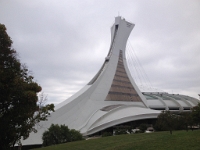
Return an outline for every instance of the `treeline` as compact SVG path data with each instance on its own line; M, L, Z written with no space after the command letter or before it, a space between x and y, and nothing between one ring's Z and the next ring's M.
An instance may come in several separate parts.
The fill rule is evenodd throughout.
M172 134L172 131L175 130L184 130L188 131L190 129L192 130L196 128L199 128L200 120L200 102L199 104L191 109L193 110L189 112L185 112L178 114L171 113L170 111L164 111L159 115L155 125L154 124L154 129L157 131L170 131L170 134Z

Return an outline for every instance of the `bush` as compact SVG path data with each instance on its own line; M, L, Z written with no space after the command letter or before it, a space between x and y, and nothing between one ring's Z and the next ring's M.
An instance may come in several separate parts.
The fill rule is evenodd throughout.
M78 131L77 131L74 129L71 130L67 127L69 126L61 125L59 126L58 124L54 125L53 123L48 129L49 130L44 132L42 138L43 142L43 146L47 146L52 145L63 143L74 141L82 140L83 139L82 134Z
M102 135L102 137L111 136L114 134L110 132L104 132Z
M135 133L145 133L140 130L137 130L133 133L137 134Z
M72 129L71 131L70 129L70 134L69 141L74 141L83 140L82 134L78 131L74 129Z
M147 127L147 125L145 124L140 124L139 128L142 134L143 133L146 131Z
M115 131L115 135L127 134L127 129L116 129Z

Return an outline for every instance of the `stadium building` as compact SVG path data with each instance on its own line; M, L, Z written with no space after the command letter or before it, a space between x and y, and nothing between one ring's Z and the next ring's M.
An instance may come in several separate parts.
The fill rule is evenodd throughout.
M42 133L49 128L51 124L65 124L71 129L79 130L84 136L92 135L115 126L135 121L156 119L162 110L168 110L177 113L186 111L190 111L190 109L198 104L199 100L188 96L176 94L170 94L163 92L141 92L131 76L127 63L125 55L126 45L129 36L134 26L134 24L127 21L119 16L115 18L115 22L111 28L111 42L109 51L102 66L98 72L90 82L78 92L67 100L57 105L55 112L51 114L47 121L41 123L41 127L37 133L31 133L29 138L21 143L24 145L42 144Z

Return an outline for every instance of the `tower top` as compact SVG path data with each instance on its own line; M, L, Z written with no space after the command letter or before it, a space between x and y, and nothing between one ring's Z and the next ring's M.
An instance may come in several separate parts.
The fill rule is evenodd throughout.
M134 24L128 21L124 18L122 16L119 16L115 17L115 25L120 23L120 21L124 21L130 24L134 25Z

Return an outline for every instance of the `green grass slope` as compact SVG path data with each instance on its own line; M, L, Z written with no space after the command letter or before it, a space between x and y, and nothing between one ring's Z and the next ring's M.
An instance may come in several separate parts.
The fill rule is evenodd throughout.
M122 135L106 137L95 139L81 141L68 143L57 145L41 148L36 150L200 150L200 130L196 130L194 131L173 131L172 135L169 134L169 132L164 132L146 133L140 134Z

